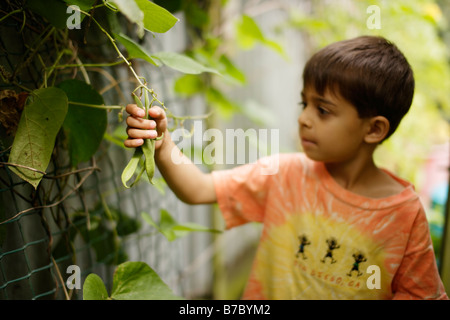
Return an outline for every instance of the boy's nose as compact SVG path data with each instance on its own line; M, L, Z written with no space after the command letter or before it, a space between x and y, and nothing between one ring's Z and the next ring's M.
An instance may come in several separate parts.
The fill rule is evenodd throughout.
M305 108L300 115L298 119L298 124L299 122L300 127L311 127L311 121L309 117L308 116L307 111Z

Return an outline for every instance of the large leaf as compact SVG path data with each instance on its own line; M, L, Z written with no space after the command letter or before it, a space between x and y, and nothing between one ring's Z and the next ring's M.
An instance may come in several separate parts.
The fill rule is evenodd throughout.
M56 137L67 113L68 105L68 100L64 90L53 87L34 90L29 97L23 111L9 157L9 162L43 171L47 169L54 146ZM11 170L20 177L28 182L36 188L44 174L26 168L16 167L11 167Z
M113 287L111 295L111 299L124 300L172 300L181 299L181 298L173 294L172 290L164 283L153 269L145 263L141 262L125 262L118 266L113 277Z
M103 138L107 125L107 111L104 109L83 106L70 103L75 102L92 105L103 105L104 103L102 96L88 84L79 80L67 80L60 83L58 87L65 91L69 100L69 109L63 127L68 139L68 147L72 166L76 166L80 162L88 161L96 152Z
M26 7L45 18L54 26L60 29L66 28L68 18L77 11L68 11L67 5L75 5L79 7L82 11L88 12L92 7L95 1L96 0L64 0L64 2L60 0L32 0L26 2ZM84 14L78 12L79 14L80 22L85 18Z
M121 13L125 16L132 22L137 24L138 28L138 37L142 38L144 34L144 14L134 0L110 0L106 2L112 3L118 8Z
M137 58L142 59L156 66L160 66L151 58L151 55L141 46L132 39L122 33L118 34L114 34L115 39L121 43L126 49L128 53L128 59L132 59Z
M158 59L167 66L184 73L191 74L199 74L205 72L210 72L218 74L220 73L216 70L205 66L185 55L173 52L161 52L152 54L152 58Z
M109 298L104 284L100 277L94 274L90 274L86 279L83 286L83 300L104 300L108 299L119 300L178 300L182 298L175 295L172 291L161 279L155 271L144 262L124 262L116 268L113 278L113 290Z
M144 14L143 21L144 27L148 30L152 32L159 33L164 33L171 29L179 20L179 19L174 16L167 10L150 1L146 0L135 0L137 5ZM132 2L131 0L127 2Z
M108 299L108 293L106 288L102 280L98 275L94 274L89 274L86 278L84 283L83 286L83 299L86 300L104 300Z
M70 15L66 12L67 10L67 5L63 2L59 0L35 0L31 1L27 1L25 6L35 13L39 14L50 22L54 26L60 29L66 28L67 20Z

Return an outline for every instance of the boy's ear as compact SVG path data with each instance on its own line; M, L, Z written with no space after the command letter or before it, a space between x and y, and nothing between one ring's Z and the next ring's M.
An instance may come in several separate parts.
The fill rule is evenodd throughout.
M369 129L365 137L365 142L368 143L373 144L373 143L377 144L381 142L385 138L389 131L390 125L390 124L387 118L383 116L376 116L369 119Z

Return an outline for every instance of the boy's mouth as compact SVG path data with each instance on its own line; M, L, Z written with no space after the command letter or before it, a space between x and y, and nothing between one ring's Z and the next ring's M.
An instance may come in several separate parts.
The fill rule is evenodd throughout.
M302 143L303 147L312 146L314 146L318 144L314 141L308 138L302 137L301 138L301 145Z

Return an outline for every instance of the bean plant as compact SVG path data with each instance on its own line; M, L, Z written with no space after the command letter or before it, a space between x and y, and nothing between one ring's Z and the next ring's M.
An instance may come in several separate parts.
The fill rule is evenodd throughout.
M6 167L34 189L33 200L41 192L43 201L39 201L5 219L0 213L0 246L3 240L1 227L31 212L47 209L59 211L59 206L72 195L80 190L91 174L98 170L94 156L104 138L117 143L107 132L107 112L116 111L119 121L123 120L124 105L107 105L102 96L91 84L87 69L111 67L124 64L131 74L136 85L126 98L147 111L156 103L162 107L175 126L183 126L186 119L206 119L210 114L196 116L178 116L173 114L146 79L136 72L134 61L144 62L154 69L165 66L180 72L181 76L174 82L174 93L186 98L199 94L204 96L208 105L226 118L232 112L241 112L258 121L259 113L247 112L245 107L227 97L221 90L217 78L239 85L245 84L245 76L231 61L227 53L225 41L211 30L220 30L217 25L219 21L208 17L208 10L220 13L222 2L207 4L214 8L198 8L199 1L101 0L5 0L2 4L0 22L21 21L21 34L26 26L37 24L40 28L35 28L36 38L24 45L27 49L20 64L11 70L0 64L0 75L2 82L18 91L8 90L0 91L0 99L19 101L11 109L22 109L18 122L0 117L0 122L7 130L9 137L0 141L1 154L9 154L8 161L0 163L1 167ZM110 208L102 196L95 208L70 212L70 217L63 213L64 217L69 220L67 240L71 247L77 234L86 239L95 234L104 234L110 243L106 246L102 243L95 243L91 246L98 258L107 257L104 246L118 253L103 262L116 265L123 260L118 243L118 238L137 230L138 222L131 219L115 208ZM146 35L163 34L172 29L179 21L172 13L180 10L185 12L185 17L192 39L192 45L187 53L163 52L148 52L138 41ZM85 62L76 49L75 41L69 34L69 26L78 19L82 33L95 29L118 56L115 60L90 63ZM125 188L136 186L143 174L153 183L155 170L154 155L155 139L146 139L143 146L135 149L128 163L122 171L121 180ZM159 224L146 212L141 213L142 219L171 241L193 231L219 232L193 223L180 224L165 210L161 208ZM252 18L244 16L237 20L238 38L247 50L258 43L265 45L279 53L283 53L280 46L266 38ZM60 174L48 171L56 150L55 144L61 131L65 137L71 170ZM52 201L42 183L43 177L65 187L70 176L80 177L75 186ZM34 62L38 61L42 77L33 87L23 83L19 75ZM130 274L135 271L153 275L144 264L122 264L118 269L120 274ZM53 264L58 268L54 259L66 255L67 244L60 240L52 249ZM127 20L133 31L124 32L118 18ZM48 59L42 56L41 50L47 47L55 48ZM86 297L97 297L89 292L89 281L97 281L94 274L86 284ZM117 227L110 230L99 220L105 218ZM78 169L79 165L89 161L91 166ZM77 79L65 77L69 70ZM117 291L113 291L109 298L118 298ZM171 13L158 4L171 8ZM88 212L99 213L95 218ZM86 225L80 224L87 217ZM65 291L66 297L70 299L70 294Z

